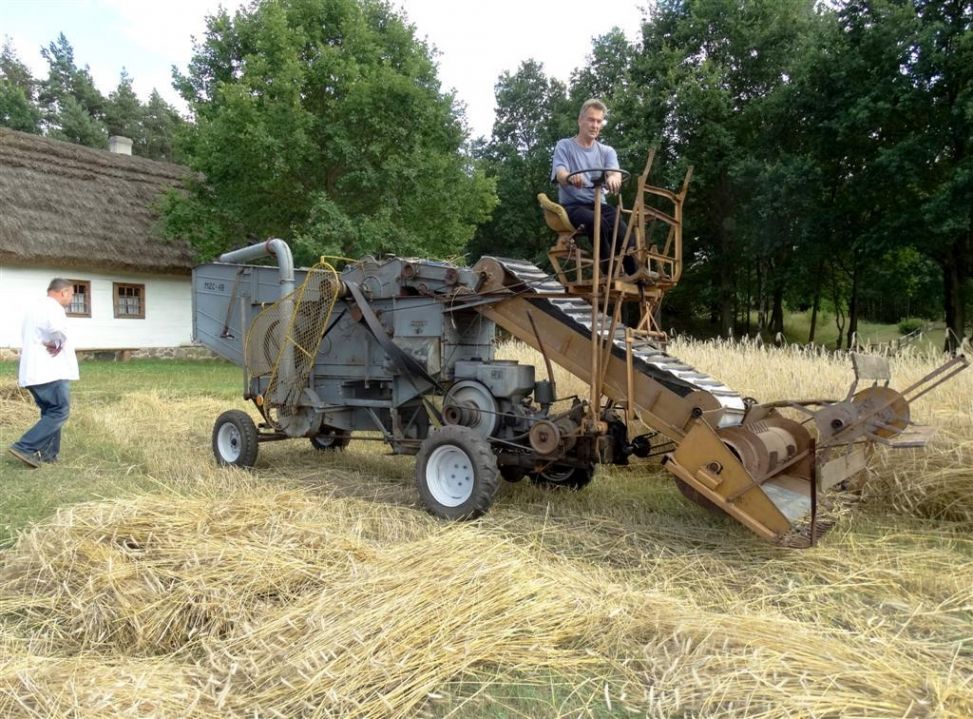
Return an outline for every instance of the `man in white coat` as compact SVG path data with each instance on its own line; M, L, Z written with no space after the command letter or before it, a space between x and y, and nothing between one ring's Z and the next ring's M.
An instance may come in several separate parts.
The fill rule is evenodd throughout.
M72 282L56 277L49 285L47 295L27 310L22 327L22 347L19 366L19 385L30 392L40 410L40 420L8 449L11 454L26 465L37 469L43 463L56 462L60 451L61 428L68 419L70 409L70 394L69 381L79 380L79 371L76 355L68 337L65 308L70 306L74 293Z

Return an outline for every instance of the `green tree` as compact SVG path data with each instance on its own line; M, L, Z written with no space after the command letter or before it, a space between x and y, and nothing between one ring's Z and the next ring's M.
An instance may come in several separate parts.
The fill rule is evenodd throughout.
M164 100L154 88L143 110L141 142L136 149L137 154L151 159L172 162L181 162L182 158L175 150L176 134L186 129L186 123L175 108Z
M833 267L843 278L831 279L847 309L847 341L850 346L862 310L880 286L898 285L900 297L929 271L926 262L900 262L887 259L914 256L911 247L941 267L942 283L921 282L927 293L938 284L944 294L941 301L929 298L909 302L924 307L943 307L953 335L948 340L962 338L966 324L963 292L973 270L973 180L973 159L970 154L973 125L969 109L973 104L973 36L968 3L885 0L850 0L834 12L835 24L817 50L808 54L798 76L795 103L803 106L808 121L802 130L823 180L817 187L824 221L822 235Z
M899 200L891 229L910 232L918 250L937 263L942 271L943 302L948 329L947 350L956 351L962 338L970 335L973 293L973 12L967 0L914 0L909 9L911 34L899 38L898 75L903 81L902 102L893 111L901 132L901 140L883 159L888 176L893 178ZM886 7L886 2L857 2L865 18L873 20Z
M687 205L687 254L694 265L683 292L709 304L711 316L724 336L730 334L739 309L737 287L746 286L751 269L746 259L764 252L755 242L758 206L754 203L755 177L762 177L761 158L772 158L768 135L773 96L786 84L790 69L805 43L814 7L809 0L757 0L743 4L732 0L665 0L655 6L643 28L642 45L634 62L630 84L650 120L650 126L660 122L664 141L674 154L687 159L697 167ZM784 276L788 253L781 254L776 247L773 274L778 281ZM779 287L771 289L777 308L782 300ZM639 103L629 102L630 112L638 113Z
M109 135L119 135L132 139L135 147L144 146L145 142L143 136L144 109L132 86L132 79L123 67L121 73L119 83L115 90L111 92L105 105L104 120Z
M536 199L538 192L551 192L550 170L554 144L561 137L571 134L572 112L568 104L565 86L559 81L546 76L540 63L527 59L514 73L504 72L496 85L496 116L490 140L480 151L490 177L495 178L499 203L490 221L480 226L469 246L469 252L473 259L485 254L521 257L542 263L553 236L545 223Z
M205 40L197 45L186 75L175 73L176 85L196 118L182 145L192 168L200 173L185 195L171 195L166 214L168 231L189 237L203 255L211 255L256 237L277 236L292 240L304 261L321 253L356 257L366 253L390 252L445 256L459 251L494 206L492 185L462 152L464 130L452 97L442 92L429 49L415 37L414 29L384 3L373 0L263 0L230 16L224 9L208 19Z
M9 38L5 38L0 55L0 125L14 129L35 134L40 132L41 114L35 103L36 83L28 68L18 57Z
M43 126L47 134L55 138L96 147L105 147L107 143L107 132L103 120L106 101L95 86L88 67L78 68L74 61L74 50L62 32L56 41L51 43L40 52L49 65L48 77L41 84L38 96L38 102L43 113Z

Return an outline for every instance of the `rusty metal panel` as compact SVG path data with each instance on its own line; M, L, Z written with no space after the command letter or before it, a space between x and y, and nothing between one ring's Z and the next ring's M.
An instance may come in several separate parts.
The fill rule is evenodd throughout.
M852 353L852 361L856 378L860 380L889 381L891 376L887 357L871 354Z
M866 454L865 447L861 446L851 451L833 458L829 462L817 465L817 477L819 489L823 491L829 489L839 483L855 475L866 467Z

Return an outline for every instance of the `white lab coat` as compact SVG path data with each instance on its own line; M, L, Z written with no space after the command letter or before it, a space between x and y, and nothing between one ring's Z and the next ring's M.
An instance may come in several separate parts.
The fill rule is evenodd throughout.
M25 387L43 384L58 380L79 380L79 370L76 354L67 333L67 317L64 309L54 297L46 296L29 308L24 317L22 328L22 346L19 367L19 386ZM60 345L61 351L55 356L51 356L45 344L52 342Z

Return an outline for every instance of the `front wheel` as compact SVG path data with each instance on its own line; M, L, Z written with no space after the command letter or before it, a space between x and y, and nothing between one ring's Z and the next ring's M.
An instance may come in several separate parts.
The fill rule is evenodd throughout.
M451 520L476 518L488 512L499 484L499 473L495 457L488 442L471 428L458 425L447 425L430 433L420 446L416 461L416 483L421 503L432 515Z
M256 427L250 416L245 412L238 410L230 410L221 414L215 422L212 437L212 448L217 462L223 466L237 466L247 468L253 467L257 458L258 448L258 435Z

